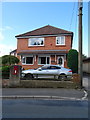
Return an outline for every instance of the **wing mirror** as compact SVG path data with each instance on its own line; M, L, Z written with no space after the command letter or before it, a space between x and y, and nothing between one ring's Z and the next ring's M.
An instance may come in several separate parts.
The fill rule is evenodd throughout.
M39 68L37 69L40 71L43 69Z

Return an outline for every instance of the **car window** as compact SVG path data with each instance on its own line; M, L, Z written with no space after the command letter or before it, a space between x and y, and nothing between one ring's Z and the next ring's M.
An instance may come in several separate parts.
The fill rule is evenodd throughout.
M42 66L41 70L42 69L43 70L50 69L50 66Z
M57 66L50 66L50 69L61 69L61 67Z
M56 66L51 66L50 69L56 69Z
M61 67L57 66L56 65L56 69L61 69Z

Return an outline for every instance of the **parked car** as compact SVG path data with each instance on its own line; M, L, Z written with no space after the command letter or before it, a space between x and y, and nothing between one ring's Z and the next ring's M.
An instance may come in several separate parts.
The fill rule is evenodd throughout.
M72 70L70 69L65 68L58 65L45 65L36 69L32 69L24 70L22 72L22 77L26 77L30 79L32 79L36 77L37 78L41 77L45 77L47 74L47 78L49 76L53 76L58 78L60 80L64 80L69 77L70 79L72 75Z

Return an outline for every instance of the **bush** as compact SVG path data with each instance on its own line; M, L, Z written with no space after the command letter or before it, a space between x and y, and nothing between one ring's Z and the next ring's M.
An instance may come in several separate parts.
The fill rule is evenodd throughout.
M8 66L13 65L16 63L17 65L19 63L19 59L17 57L9 55L6 55L2 56L2 64L5 65L10 65Z
M70 69L72 69L73 73L78 73L78 54L77 50L73 49L70 49L68 53L67 60L68 63L67 64Z
M6 79L9 78L10 68L10 66L2 66L2 78Z

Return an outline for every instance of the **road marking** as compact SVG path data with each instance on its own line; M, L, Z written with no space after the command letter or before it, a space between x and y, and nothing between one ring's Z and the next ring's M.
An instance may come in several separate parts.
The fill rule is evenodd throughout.
M85 100L87 98L88 94L86 90L84 90L84 97L82 97L82 100Z

